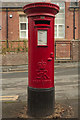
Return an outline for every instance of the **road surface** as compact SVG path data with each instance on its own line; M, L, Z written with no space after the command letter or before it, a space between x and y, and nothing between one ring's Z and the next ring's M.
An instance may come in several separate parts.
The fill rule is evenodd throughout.
M55 81L55 96L56 102L58 102L73 106L73 108L75 112L75 117L79 116L78 115L78 96L79 98L78 91L78 68L76 67L69 67L65 68L67 67L60 68L56 67L55 70L55 77L54 75ZM18 108L21 109L19 108L20 104L19 101L25 103L23 102L27 103L27 94L28 78L28 72L20 71L18 72L12 72L2 73L2 95L6 98L4 99L3 100L3 117L5 117L7 115L9 117L8 113L6 114L5 115L5 111L8 107L7 108L5 102L10 101L11 101L10 96L14 96L12 97L16 99L14 101L17 103L18 101ZM10 104L8 105L10 108ZM25 105L24 103L23 107Z

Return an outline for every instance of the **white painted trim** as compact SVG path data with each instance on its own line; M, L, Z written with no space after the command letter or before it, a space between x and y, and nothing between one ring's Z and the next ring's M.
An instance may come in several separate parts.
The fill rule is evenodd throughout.
M58 19L64 19L64 24L58 24L55 23L56 26L57 24L57 37L55 35L55 38L63 38L65 39L65 32L64 32L64 36L63 37L59 37L59 33L58 29L59 25L63 25L64 27L63 28L64 30L63 31L65 31L65 2L62 3L64 3L64 7L60 7L63 8L64 8L64 13L58 13L60 14L64 14L64 18L55 18ZM59 3L56 4L59 5ZM54 1L54 3L55 3L55 2Z
M28 23L28 19L25 15L26 19L26 22L20 22L20 15L19 17L19 35L20 39L23 38L28 39ZM26 27L27 29L25 30L20 30L20 24L22 23L26 23ZM21 34L22 31L25 31L26 33L26 37L22 37Z

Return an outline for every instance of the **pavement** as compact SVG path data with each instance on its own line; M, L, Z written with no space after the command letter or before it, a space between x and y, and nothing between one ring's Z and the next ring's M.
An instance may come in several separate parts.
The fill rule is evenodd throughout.
M4 66L0 66L1 69L0 69L2 72L6 72L17 71L28 71L28 64L24 65L17 65L11 66L13 65ZM56 63L54 64L55 68L58 67L64 68L65 67L80 67L80 62L69 62L67 63Z
M2 75L2 96L0 98L0 103L2 99L2 117L5 118L17 118L22 111L27 105L27 95L28 77L28 65L21 65L19 66L3 66ZM71 106L74 112L74 116L71 117L77 118L78 116L78 107L80 107L80 105L78 103L80 99L78 100L80 97L78 94L78 87L80 84L78 82L78 72L80 65L78 62L75 62L71 63L55 63L55 72L54 76L55 80L55 98L56 102L62 104L66 105L70 107Z

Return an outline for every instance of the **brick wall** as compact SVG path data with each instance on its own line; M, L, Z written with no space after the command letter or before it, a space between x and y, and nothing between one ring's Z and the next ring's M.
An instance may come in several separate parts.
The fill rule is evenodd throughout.
M58 60L62 59L60 60L68 60L66 59L70 60L71 58L71 61L80 61L80 53L79 55L80 47L80 41L78 40L73 40L71 41L62 42L58 41L56 44L56 59ZM28 53L24 52L15 53L13 52L9 52L6 54L2 55L2 63L0 59L0 65L21 65L28 64ZM1 55L0 53L0 57L1 59Z
M64 60L68 59L66 60L76 61L80 61L80 40L72 40L70 41L63 41L65 42L57 41L56 43L56 47L55 45L56 49L56 57L55 55L56 60Z
M65 42L61 41L56 41L56 59L59 59L57 60L62 59L62 60L69 59L70 61L71 57L71 45L70 41L63 41Z
M9 40L19 40L19 15L15 10L14 12L10 11L8 13L8 36L9 34L8 39ZM11 14L14 16L11 18L9 17L10 15Z
M2 13L2 31L1 29L2 33L2 40L6 40L6 12L4 10ZM1 38L0 37L0 39L1 39Z
M70 3L68 2L66 2L65 7L65 39L71 40L72 38L73 40L73 13L74 12L70 11L69 10ZM69 28L67 28L68 25Z
M78 29L79 36L79 40L80 38L80 0L79 2L79 15L78 19L79 23L79 31Z
M2 16L2 12L0 12L0 26L2 27L2 18L1 20ZM0 29L0 40L2 40L2 31ZM1 28L1 29L2 29L3 28Z
M65 6L65 39L58 41L60 40L56 40L56 59L72 59L72 57L74 61L76 59L79 57L75 57L75 55L78 56L76 51L78 51L77 49L78 43L76 42L74 43L69 41L73 39L73 11L69 10L70 3L68 2L64 2L66 3ZM8 13L8 36L9 48L13 49L12 50L12 51L20 46L23 48L24 47L24 43L22 39L22 42L19 38L19 13L21 14L24 12L20 11L14 11L16 10L12 11L10 10ZM6 47L6 11L3 11L2 14L2 30L1 29L0 34L1 34L1 30L2 31L2 38L1 37L0 35L0 41L1 40L3 41L3 45L1 46ZM75 23L77 30L76 28L75 33L76 37L74 38L78 39L79 38L80 40L80 32L78 28L78 25L80 29L80 22L77 21L80 21L80 12L77 11L76 10L75 19ZM10 17L10 13L11 14L13 15L11 19ZM28 47L28 43L26 46ZM75 47L73 47L74 45L75 43ZM80 11L80 9L78 10ZM72 56L73 54L73 58ZM67 28L68 27L70 28Z
M28 49L28 41L9 41L8 44L8 49L7 49L6 44L7 44L4 40L2 43L2 52L3 54L8 50L9 52L13 52L11 51L16 52L20 52L21 51L26 52Z
M69 40L73 39L73 10L71 10L69 9L70 3L71 2L66 2L65 7L65 39ZM75 34L75 39L78 39L78 22L79 18L78 20L79 11L77 11L79 10L75 11L75 27L76 25ZM67 27L68 27L68 28L67 29Z
M18 53L7 53L7 54L2 56L2 63L0 63L0 65L21 65L28 64L28 57L26 56L28 56L26 52L24 53L20 53L22 52Z
M20 47L23 49L25 46L24 45L24 41L22 38L20 41L19 32L19 12L15 10L9 10L8 13L8 40L9 48L12 49L12 50L17 48ZM1 35L1 33L2 31L2 39L1 36L0 36L0 40L2 40L2 48L6 48L7 46L6 40L7 38L6 39L7 35L7 31L6 33L7 28L6 21L6 10L3 10L2 13L2 29L0 32ZM20 14L23 14L23 12L20 12ZM10 18L10 15L12 15L12 18ZM29 44L26 44L26 48L28 45ZM1 11L0 13L1 15ZM26 42L26 39L25 40Z
M9 41L14 40L18 40L19 38L19 15L15 10L14 12L10 11L8 13L8 40L11 40ZM6 30L7 26L6 25L6 11L3 11L2 14L2 40L6 40L6 33L7 35ZM10 14L14 15L12 16L14 17L10 18ZM1 39L1 38L0 37L0 39Z
M75 61L80 61L80 40L72 40L72 50L71 48L72 54L72 60Z
M9 10L8 13L8 38L9 36L8 40L19 40L19 12L14 10L15 11ZM70 3L69 2L65 2L65 39L69 40L73 39L73 10L69 10ZM3 27L2 32L2 40L6 40L6 11L3 11L2 14L2 24L3 22L2 27L3 25L2 29ZM78 19L79 21L78 17L79 13L77 10L75 13L75 24L77 29L75 31L76 37L74 38L78 39ZM10 14L14 15L12 16L14 17L10 18ZM22 10L21 13L22 14L23 14ZM68 27L70 28L67 28Z

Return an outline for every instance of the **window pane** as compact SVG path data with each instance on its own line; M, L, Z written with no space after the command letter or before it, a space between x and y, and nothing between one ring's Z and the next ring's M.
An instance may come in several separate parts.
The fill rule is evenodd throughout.
M58 31L59 37L64 37L64 26L63 25L59 25Z
M71 2L70 5L71 7L75 7L79 6L79 3L77 2Z
M58 38L64 38L65 36L65 2L56 2L57 5L59 5L60 9L59 13L56 15L55 20L55 37Z
M57 37L57 25L55 25L55 37Z
M21 23L20 26L20 30L26 30L26 23Z
M26 38L26 31L21 31L21 38Z

